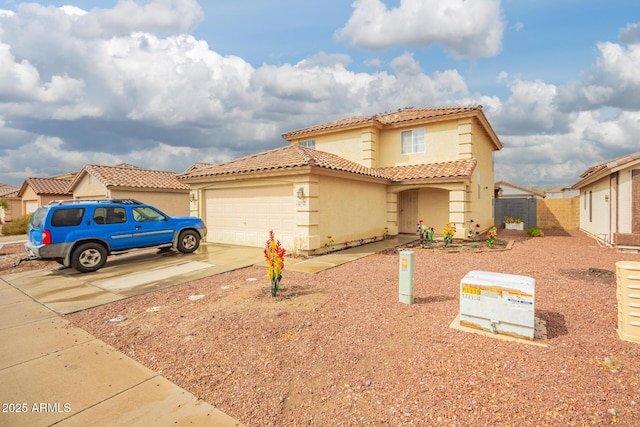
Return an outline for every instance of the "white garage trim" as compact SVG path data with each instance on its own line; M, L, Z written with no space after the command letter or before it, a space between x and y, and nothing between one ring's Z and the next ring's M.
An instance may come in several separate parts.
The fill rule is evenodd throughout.
M285 185L249 187L242 188L208 189L205 194L206 204L206 222L208 230L207 238L208 242L260 247L264 246L268 238L270 230L274 230L276 238L280 240L285 247L292 247L293 243L294 217L295 213L293 191L292 184Z

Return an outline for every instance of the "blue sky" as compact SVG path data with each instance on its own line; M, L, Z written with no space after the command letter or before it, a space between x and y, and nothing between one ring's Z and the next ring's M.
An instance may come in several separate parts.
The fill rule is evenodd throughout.
M162 0L150 1L55 1L34 3L0 0L0 183L19 186L29 176L49 176L79 169L85 164L115 164L124 162L155 169L181 171L196 161L216 163L283 145L281 133L351 115L371 115L404 107L480 104L505 148L495 155L495 178L534 188L573 184L587 167L640 149L640 3L632 0L593 1L563 0L444 0L270 1L241 0L229 1Z

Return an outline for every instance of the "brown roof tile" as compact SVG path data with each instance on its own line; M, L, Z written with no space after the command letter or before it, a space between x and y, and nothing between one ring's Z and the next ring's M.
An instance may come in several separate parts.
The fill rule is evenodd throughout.
M70 194L68 188L72 181L67 179L47 178L27 178L24 183L20 193L23 193L28 184L36 194L61 195L66 195Z
M358 116L342 119L305 128L289 132L282 135L285 140L290 140L308 134L313 134L318 132L361 125L378 123L384 126L403 122L442 117L482 110L482 106L458 106L456 107L445 107L418 109L405 109L394 112L386 113L368 117L362 116Z
M0 184L0 197L17 197L17 196L19 189L20 188L8 185Z
M382 168L379 170L393 180L397 180L430 179L461 178L469 178L476 166L477 162L475 159L435 163L401 166Z
M282 170L308 166L314 166L375 177L386 178L380 172L330 153L296 145L290 145L237 159L227 162L198 169L179 175L181 179L218 176L274 170Z
M95 177L106 187L117 187L157 189L169 189L188 190L189 186L177 179L176 173L172 172L149 170L126 164L115 166L86 165L78 176L74 182L75 185L84 173L88 173Z
M370 168L327 152L297 145L290 145L276 149L184 173L179 175L179 179L189 179L233 175L265 171L292 169L305 166L318 167L389 180L397 181L419 179L466 178L470 176L477 163L475 159L449 162L382 168Z
M591 176L604 169L609 169L626 164L635 160L640 159L640 152L635 152L637 153L628 154L605 162L591 167L579 176L583 179L585 179Z

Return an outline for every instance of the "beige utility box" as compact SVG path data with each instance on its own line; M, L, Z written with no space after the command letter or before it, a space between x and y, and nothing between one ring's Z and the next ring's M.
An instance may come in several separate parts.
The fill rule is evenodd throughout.
M616 263L618 315L618 335L622 340L640 343L640 262L620 261Z

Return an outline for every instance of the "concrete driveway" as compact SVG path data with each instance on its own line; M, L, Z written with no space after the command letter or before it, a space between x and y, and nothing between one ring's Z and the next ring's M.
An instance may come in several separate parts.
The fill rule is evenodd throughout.
M160 254L157 250L144 250L121 255L111 256L104 267L96 272L82 274L71 268L65 268L22 272L2 276L3 280L27 294L47 307L61 314L66 314L153 291L220 273L246 267L263 261L262 248L257 248L219 245L203 243L194 254L183 254L174 251Z

